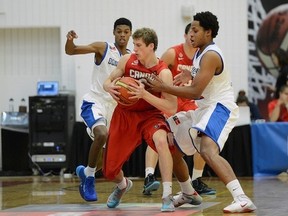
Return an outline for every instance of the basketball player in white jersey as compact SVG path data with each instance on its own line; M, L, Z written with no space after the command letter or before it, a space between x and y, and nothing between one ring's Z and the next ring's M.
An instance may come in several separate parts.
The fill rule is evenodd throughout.
M185 28L184 35L185 42L171 47L163 53L161 58L168 66L172 73L173 77L174 77L181 72L180 67L192 68L192 60L197 49L198 48L193 47L190 40L191 24L190 22ZM160 185L160 183L156 178L154 174L155 168L157 164L158 158L157 153L147 146L145 157L145 175L143 195L152 195L151 191L154 191L158 189ZM204 170L205 162L201 157L199 153L196 152L193 157L193 169L191 177L191 183L193 187L199 195L213 195L217 192L215 189L208 187L208 185L203 182L201 178ZM193 110L197 108L196 103L192 100L185 98L178 98L178 107L177 112L184 111Z
M106 141L111 116L116 105L115 101L110 94L103 90L103 84L110 74L116 67L121 56L130 52L127 48L128 41L132 33L132 25L131 21L125 18L119 18L114 23L113 33L115 38L115 43L101 42L96 42L86 45L75 45L74 40L79 36L72 30L67 33L67 39L65 47L66 54L71 55L94 53L94 67L91 86L89 92L83 96L83 99L81 109L81 116L87 127L87 132L93 141L90 147L87 166L79 165L76 169L76 174L80 179L79 192L83 199L87 201L97 201L97 194L95 188L95 174L96 170L101 169L100 165L102 161L102 149Z
M182 157L182 153L188 155L192 155L197 150L205 161L213 170L225 185L230 192L233 198L233 202L222 210L226 213L235 213L250 212L256 210L256 207L250 199L246 196L229 163L222 157L219 154L223 148L229 134L235 125L239 115L239 111L238 107L234 101L234 93L223 55L220 49L214 44L213 39L218 35L219 25L216 16L209 11L198 13L195 15L191 25L191 41L193 46L198 48L194 57L192 71L185 69L179 75L175 77L175 84L181 84L193 79L191 86L168 86L155 76L154 81L150 80L150 86L153 90L166 92L174 95L180 97L195 99L198 106L197 110L192 110L185 112L180 112L168 119L169 124L174 134L176 142L180 149L181 154L175 154L173 156L173 163L178 165L174 167L173 171L179 181L181 187L182 193L175 197L175 206L190 202L185 195L188 194L187 187L190 183L189 178L189 173Z

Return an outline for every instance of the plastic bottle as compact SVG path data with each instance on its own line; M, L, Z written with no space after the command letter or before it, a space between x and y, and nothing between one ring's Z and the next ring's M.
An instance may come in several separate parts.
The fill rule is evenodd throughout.
M27 112L27 108L25 99L23 98L22 97L19 108L19 112L26 113Z
M14 100L15 99L11 98L9 100L9 112L14 112Z

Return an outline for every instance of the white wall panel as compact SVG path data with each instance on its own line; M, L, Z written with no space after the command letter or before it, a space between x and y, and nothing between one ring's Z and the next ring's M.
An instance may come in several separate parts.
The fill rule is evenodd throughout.
M7 45L0 51L0 62L6 65L0 65L0 74L9 74L11 80L16 73L26 74L22 79L28 83L32 80L29 76L37 77L53 75L48 73L60 73L61 85L68 89L76 90L79 100L82 93L88 91L90 83L90 75L93 62L93 55L81 56L67 56L64 51L67 30L75 29L79 36L75 43L80 44L86 44L98 40L113 41L112 31L114 19L124 16L130 19L133 23L133 30L144 26L153 28L157 31L159 39L159 47L157 52L159 56L170 46L183 41L183 34L184 28L188 21L181 18L181 5L194 5L195 12L209 10L218 16L220 23L219 37L215 40L222 49L226 57L226 61L231 72L235 90L235 94L242 88L247 89L247 1L216 0L146 0L145 2L133 0L81 0L1 0L0 17L0 29L8 29L27 28L27 31L22 31L20 36L12 36L8 30L4 33L0 31L1 39L5 36ZM50 39L54 33L49 31L45 37L42 32L35 33L37 28L48 28L50 27L60 27L60 42L56 43ZM51 52L58 48L58 58L45 59L45 54L40 51L45 49ZM25 40L28 49L24 52L21 40ZM6 101L1 99L0 111L2 111ZM22 65L21 72L17 71L17 63ZM43 44L38 41L43 37L47 41ZM56 70L54 65L60 65L60 69ZM129 46L133 48L131 39ZM28 90L26 96L32 93ZM22 56L20 61L18 55ZM8 46L12 48L7 50ZM0 90L4 87L0 86Z
M36 81L41 80L58 80L64 89L76 91L76 102L77 120L79 120L79 106L82 95L89 90L93 61L93 55L73 56L66 55L64 49L66 38L66 33L73 28L80 37L74 43L81 44L86 44L96 41L113 41L113 24L116 19L123 16L129 18L133 23L133 30L142 27L150 27L156 30L159 38L159 44L157 55L159 56L170 46L183 42L183 32L188 20L184 20L181 15L181 5L193 5L195 12L210 10L218 16L220 24L220 31L215 41L222 49L226 58L227 65L231 72L235 95L241 89L247 90L248 86L247 41L247 1L215 0L147 0L143 1L135 0L14 0L0 0L0 112L8 109L8 99L13 96L17 108L22 97L27 100L30 95L36 94ZM133 50L132 40L130 40L129 47Z
M36 94L36 83L40 80L61 80L60 49L59 51L60 43L60 28L4 28L0 30L0 54L1 58L0 75L0 88L2 93L0 95L0 111L8 111L8 102L9 98L14 98L15 102L15 108L17 111L21 98L25 98L28 102L28 97Z

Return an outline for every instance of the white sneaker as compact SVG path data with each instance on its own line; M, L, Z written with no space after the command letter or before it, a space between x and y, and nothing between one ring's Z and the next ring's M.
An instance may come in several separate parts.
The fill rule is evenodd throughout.
M173 197L174 200L173 203L175 207L178 207L184 204L199 205L202 203L202 197L195 191L192 195L188 195L184 193L182 193Z
M249 198L245 195L240 195L236 197L232 203L223 209L223 212L226 213L242 213L251 212L257 209L257 208Z
M162 199L162 203L161 212L174 212L175 210L174 204L173 203L173 199L172 195L170 195Z
M132 181L126 178L127 187L121 190L122 189L120 189L116 186L115 188L108 198L107 202L107 206L110 208L114 208L118 206L120 203L121 199L124 194L130 190L133 185Z

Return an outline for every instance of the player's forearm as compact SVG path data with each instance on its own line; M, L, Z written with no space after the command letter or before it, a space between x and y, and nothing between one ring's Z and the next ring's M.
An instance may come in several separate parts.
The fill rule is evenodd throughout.
M173 96L174 97L169 98L169 100L167 99L157 97L152 94L148 92L147 92L143 95L143 99L145 100L152 105L161 111L171 115L175 114L177 110L177 98Z
M174 95L178 97L190 99L199 99L201 96L201 94L196 93L191 86L183 86L177 87L179 86L173 86L165 85L163 89L161 89L162 91L167 93L170 94Z
M75 45L73 41L74 40L69 40L67 39L65 46L65 50L66 54L71 55L75 54L74 53Z
M103 84L103 89L107 92L109 92L109 87L108 87L111 83L112 81L109 77L108 80L107 78Z

